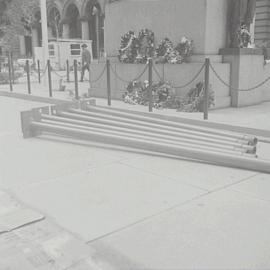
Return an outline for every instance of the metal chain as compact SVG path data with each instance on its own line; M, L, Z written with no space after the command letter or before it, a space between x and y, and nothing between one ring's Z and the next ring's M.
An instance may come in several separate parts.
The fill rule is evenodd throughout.
M53 70L52 71L52 72L62 79L63 79L68 76L65 75L61 75L57 72Z
M258 84L253 87L245 89L235 88L233 87L229 84L228 84L224 81L213 67L211 63L210 62L210 67L213 72L220 81L226 86L235 91L251 91L256 89L263 85L268 81L270 80L270 76L268 77L262 82Z
M32 75L36 78L38 78L38 71L35 69L33 69L31 70L31 67L30 69L32 72L31 75ZM45 75L47 68L47 63L44 69L45 70L42 70L40 74L40 78L43 78L44 74ZM26 75L27 74L23 75L26 76Z
M143 70L133 81L136 81L140 79L144 74L147 69L148 65L149 64L146 64Z
M193 80L192 78L190 82L189 80L189 82L185 84L180 86L176 86L172 85L173 88L184 88L186 87L195 81L200 74L204 68L205 67L205 63L204 63L198 72L193 78Z
M140 79L142 77L146 70L148 66L148 64L146 64L145 67L141 73L136 77L132 80L128 81L122 78L117 74L116 70L113 69L112 65L110 65L110 67L115 76L121 81L125 83L130 83L130 81L136 81Z
M153 63L153 69L156 74L160 80L160 81L164 81L163 77L161 76L156 68L156 67Z
M105 73L106 69L106 64L105 64L103 69L100 75L94 80L90 80L90 83L95 83L100 80L104 73Z

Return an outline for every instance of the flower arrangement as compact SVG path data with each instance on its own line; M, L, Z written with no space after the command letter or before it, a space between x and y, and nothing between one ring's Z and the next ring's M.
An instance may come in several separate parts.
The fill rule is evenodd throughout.
M172 41L168 38L166 38L161 42L156 51L157 61L157 63L163 63L180 64L184 62L187 62L189 57L192 55L193 49L193 41L185 37L182 37L180 42L178 43L176 47L174 47Z
M134 31L130 31L125 34L125 35L121 37L121 41L119 53L119 58L120 62L127 63L146 63L148 58L154 56L154 34L151 30L147 29L142 29L139 33L138 37L136 36Z
M138 37L138 49L137 56L135 62L138 63L146 63L148 58L154 56L155 49L154 46L154 32L148 29L144 29L140 31Z
M149 93L149 83L147 80L143 82L134 81L130 82L127 87L127 91L123 94L123 102L131 104L148 105L150 100ZM175 91L173 87L167 82L160 82L162 81L155 83L152 85L152 92L154 107L159 108L163 107L170 97L175 95Z
M202 82L198 82L195 87L189 90L186 96L180 103L179 101L179 106L177 110L179 111L192 112L196 112L200 111L201 112L203 111L204 99L204 83ZM215 105L214 100L214 93L211 88L211 84L210 87L208 105L210 107Z
M137 36L136 36L134 31L130 31L121 37L121 42L118 56L121 63L146 63L149 57L157 57L157 63L163 63L180 64L187 61L192 54L194 46L192 40L190 40L186 37L182 37L179 43L175 47L172 41L168 38L163 39L155 51L155 37L154 32L148 29L142 29Z
M251 35L249 31L248 30L247 26L244 24L242 24L239 29L237 33L238 39L238 43L240 48L247 48L251 42Z
M176 51L180 54L182 58L182 62L187 62L190 56L192 55L194 47L193 40L190 40L186 37L182 37L181 40L175 48Z
M134 63L137 56L137 51L139 46L138 43L138 39L135 35L134 31L130 31L121 37L121 41L119 53L118 58L119 56L119 61L125 63Z
M166 63L177 64L182 62L182 59L178 51L175 50L172 41L168 38L166 38L162 40L160 44L156 50L157 63Z
M161 82L154 83L152 87L153 102L153 106L158 109L168 108L171 109L177 109L177 111L192 112L197 112L203 110L204 98L204 83L202 82L197 83L196 86L188 91L187 95L182 98L176 95L176 92L172 85L168 82L159 81ZM126 91L123 95L123 101L133 105L137 104L142 105L149 105L149 85L148 81L141 82L139 81L133 81L128 84ZM208 103L209 107L214 106L214 93L210 88L210 91Z

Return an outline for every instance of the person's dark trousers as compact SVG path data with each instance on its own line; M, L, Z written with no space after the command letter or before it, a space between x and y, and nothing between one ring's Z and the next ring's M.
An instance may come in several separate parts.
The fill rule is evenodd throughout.
M81 75L81 82L83 82L84 74L86 69L87 69L89 73L90 69L89 64L85 64L82 68Z

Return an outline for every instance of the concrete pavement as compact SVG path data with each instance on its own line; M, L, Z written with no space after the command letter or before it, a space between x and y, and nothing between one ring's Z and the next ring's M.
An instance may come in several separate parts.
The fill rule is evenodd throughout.
M1 136L0 147L0 187L16 195L18 199L33 207L46 216L52 218L61 226L83 238L94 251L99 261L103 261L104 269L270 269L269 253L270 245L270 220L267 214L270 207L269 175L199 163L122 148L48 136L42 136L25 140L21 138L19 111L42 105L41 103L29 102L8 98L0 97L0 132ZM246 125L252 127L270 129L267 121L270 115L269 102L261 105L246 108L211 111L210 120ZM265 144L263 151L266 158L270 157L269 145ZM123 108L129 106L133 109L146 110L146 107L133 106L122 103ZM202 114L188 114L189 117L200 118ZM158 113L179 114L164 110ZM98 99L97 103L102 105L106 101ZM113 102L113 107L121 103Z

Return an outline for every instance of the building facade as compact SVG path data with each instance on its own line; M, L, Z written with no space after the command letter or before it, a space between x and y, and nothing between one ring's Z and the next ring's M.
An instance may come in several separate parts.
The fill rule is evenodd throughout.
M99 58L104 51L104 30L105 8L106 0L48 0L47 3L48 31L48 36L50 40L63 39L75 39L92 40L93 54L94 58ZM23 35L19 36L20 44L20 56L28 56L33 55L34 47L40 47L42 44L41 17L39 8L37 8L33 17L32 28L30 35Z
M47 0L48 29L49 39L75 39L92 40L93 54L94 58L99 58L106 50L107 55L115 55L122 35L127 31L148 28L154 31L157 38L160 40L166 36L175 41L181 36L187 36L194 40L196 47L196 54L214 54L218 53L218 49L226 47L226 30L227 10L228 0L195 0L180 0L168 0L164 1L158 0L86 0ZM34 47L38 47L42 45L41 17L38 5L34 11L31 27L31 32L13 38L11 51L17 51L17 55L24 56L32 56L34 52ZM255 43L259 46L262 41L266 39L270 41L270 0L256 0L256 14L252 30Z

